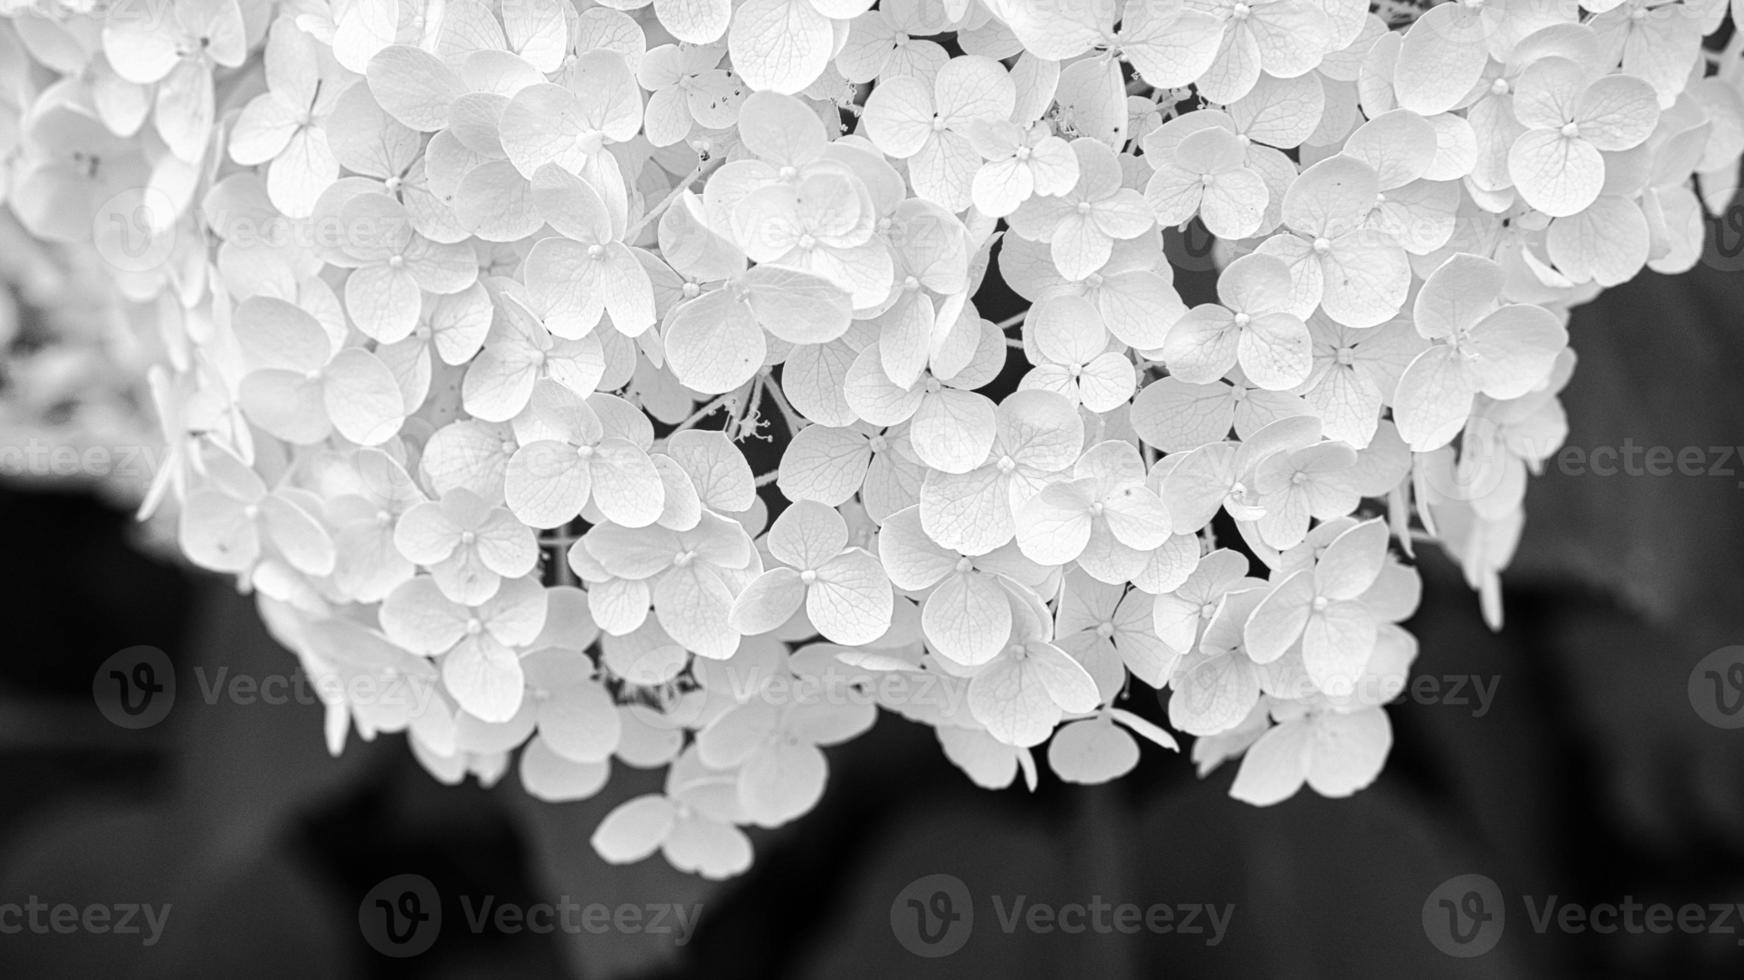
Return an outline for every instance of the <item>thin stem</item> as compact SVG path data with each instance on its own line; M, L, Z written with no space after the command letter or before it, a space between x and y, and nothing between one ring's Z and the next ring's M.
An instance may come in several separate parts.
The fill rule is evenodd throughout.
M803 418L790 404L779 384L774 383L772 378L771 383L765 386L765 390L775 404L782 417L789 439L797 434L804 424Z
M999 322L996 327L1002 331L1023 323L1027 314L1027 310L1013 315Z
M774 482L778 477L778 471L773 471L757 476L754 483L754 487L762 487Z
M633 240L650 222L656 219L680 197L696 180L700 179L708 168L708 163L699 163L690 175L673 187L669 194L644 215L621 239L627 242Z
M675 427L674 432L690 429L705 418L719 411L728 405L735 395L745 389L741 388L731 392L718 396L681 422Z
M760 419L763 396L767 387L765 374L759 373L751 380L749 392L740 408L740 412L731 425L733 431L731 438L737 441L747 434L747 427L750 426L749 434L755 435L756 421Z

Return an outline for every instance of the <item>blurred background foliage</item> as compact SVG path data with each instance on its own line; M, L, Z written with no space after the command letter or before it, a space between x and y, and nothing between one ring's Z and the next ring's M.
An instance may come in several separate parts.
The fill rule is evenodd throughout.
M1530 484L1526 535L1505 580L1507 627L1491 634L1455 568L1441 554L1419 552L1426 600L1410 628L1423 642L1418 674L1495 682L1494 704L1479 718L1472 703L1401 704L1390 709L1397 742L1380 782L1349 801L1302 796L1256 811L1226 798L1232 768L1198 780L1188 760L1149 750L1139 769L1112 786L1066 787L1045 772L1037 793L979 791L944 759L930 732L886 715L869 735L830 752L831 784L819 809L793 826L754 835L757 862L745 878L714 884L672 872L661 859L609 868L587 846L592 829L617 801L656 788L653 775L618 768L604 794L584 803L554 806L528 799L512 773L494 788L440 786L421 770L398 735L326 755L318 705L206 703L193 673L288 674L296 661L268 638L246 596L137 549L129 515L72 487L12 485L0 491L0 524L7 532L0 704L0 900L171 903L163 941L144 950L135 936L0 936L0 977L907 977L992 975L1014 977L1738 977L1744 936L1534 934L1520 913L1519 895L1583 902L1744 902L1744 731L1711 728L1692 709L1686 687L1692 666L1715 647L1744 642L1744 461L1728 476L1572 476L1552 470ZM1648 274L1576 313L1571 332L1581 363L1565 396L1574 447L1743 445L1744 281L1724 255L1675 280ZM963 951L938 961L915 958L891 936L890 902L911 879L941 871L959 876L976 896L1026 894L1032 902L1235 903L1228 937L1004 934L984 919ZM407 960L381 958L361 938L357 904L376 881L405 871L429 877L445 897L448 922L463 921L453 897L495 895L499 902L703 903L699 929L683 948L656 936L491 934L446 927L432 951ZM1486 873L1509 895L1510 926L1496 950L1472 960L1443 957L1423 935L1423 900L1449 876ZM168 721L137 733L109 725L91 701L92 672L114 651L145 643L172 657L182 688ZM1209 295L1205 273L1180 277L1190 302ZM1159 718L1154 699L1140 695L1134 709Z

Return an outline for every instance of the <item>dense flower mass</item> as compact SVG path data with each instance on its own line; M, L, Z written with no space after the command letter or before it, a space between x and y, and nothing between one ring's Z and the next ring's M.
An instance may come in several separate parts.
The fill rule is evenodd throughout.
M1520 536L1525 480L1562 442L1570 307L1647 269L1681 272L1700 258L1705 215L1730 203L1744 146L1743 44L1704 46L1728 21L1726 0L1456 0L1422 7L1344 0L505 0L0 0L0 195L29 234L104 259L119 301L160 354L154 385L169 450L150 504L171 501L186 557L252 590L269 625L328 693L328 744L400 730L437 779L496 781L515 756L527 791L556 802L597 794L615 766L666 769L665 789L613 810L592 841L611 862L652 855L711 878L741 873L752 859L746 827L776 827L807 813L824 791L828 748L867 731L882 708L935 729L944 754L980 786L1036 784L1035 749L1068 782L1110 781L1178 736L1123 704L1150 687L1202 773L1238 759L1233 796L1263 806L1310 788L1343 797L1374 781L1392 744L1387 712L1414 660L1415 548L1433 541L1455 558L1499 625L1499 576ZM1217 239L1217 300L1188 308L1176 292L1163 238L1194 222ZM1011 291L1029 306L998 324L979 309Z

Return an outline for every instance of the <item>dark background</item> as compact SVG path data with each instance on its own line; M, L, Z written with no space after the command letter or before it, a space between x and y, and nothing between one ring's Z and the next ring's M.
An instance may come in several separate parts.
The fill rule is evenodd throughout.
M512 770L495 788L439 786L394 735L327 757L318 706L204 703L192 670L285 675L296 667L229 583L148 558L129 546L130 517L89 497L17 487L0 490L5 646L0 672L0 899L173 905L163 940L151 949L122 936L0 935L0 977L895 977L900 976L1739 977L1744 958L1744 917L1727 920L1733 935L1534 933L1521 902L1744 902L1744 731L1710 727L1693 709L1686 685L1692 668L1708 652L1744 640L1744 462L1728 476L1573 476L1552 470L1531 483L1526 537L1506 577L1506 629L1490 633L1455 568L1436 550L1418 551L1426 598L1410 628L1422 641L1417 674L1497 684L1489 713L1446 701L1390 707L1397 743L1379 783L1348 801L1308 793L1258 811L1226 798L1233 766L1198 780L1188 759L1148 748L1139 769L1111 786L1065 787L1045 769L1039 791L981 792L944 759L930 731L886 715L869 735L830 752L830 789L814 814L775 832L755 832L756 864L744 878L715 884L673 873L659 857L623 869L603 866L586 842L601 817L621 799L657 788L659 777L618 767L599 798L556 807L528 799ZM1742 261L1713 245L1702 267L1674 280L1649 274L1577 312L1571 332L1581 362L1565 395L1573 446L1744 444ZM460 895L526 904L566 895L581 903L703 903L699 929L687 946L640 935L472 934L461 926ZM991 912L990 895L1041 902L1235 903L1228 937L1003 934ZM358 904L377 881L400 872L425 875L442 893L446 925L433 950L408 960L380 957L359 933ZM145 643L174 659L182 689L168 721L140 732L111 726L92 703L92 672L113 652ZM913 878L954 873L976 897L977 926L966 947L946 959L920 960L892 938L890 903ZM1421 919L1424 902L1445 879L1472 872L1495 879L1507 901L1507 929L1495 950L1470 960L1447 957L1428 941ZM1128 707L1158 718L1155 700L1141 695ZM1203 276L1182 289L1203 299Z

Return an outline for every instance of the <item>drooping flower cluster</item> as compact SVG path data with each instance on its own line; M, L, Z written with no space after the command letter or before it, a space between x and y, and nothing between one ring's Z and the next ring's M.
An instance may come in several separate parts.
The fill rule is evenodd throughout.
M1566 311L1643 270L1684 271L1700 258L1705 214L1730 203L1744 141L1740 48L1704 49L1729 16L1724 0L1464 0L1419 8L1345 0L888 0L218 0L107 4L1 2L0 194L32 235L98 253L165 365L158 397L170 446L153 500L173 498L186 556L253 591L272 630L330 690L328 744L399 730L437 778L496 780L515 758L528 791L555 802L597 794L615 766L667 769L665 791L624 803L593 838L613 862L653 854L708 877L740 873L752 858L744 828L783 825L818 802L831 746L868 730L880 707L936 729L943 753L983 787L1036 782L1035 748L1062 780L1106 782L1186 733L1201 772L1239 757L1233 796L1263 806L1299 790L1346 796L1374 780L1392 743L1386 711L1414 660L1415 545L1435 540L1455 557L1499 625L1498 579L1522 528L1525 477L1557 448L1566 429L1556 395L1572 371ZM1186 308L1164 255L1164 236L1195 222L1217 239L1217 301ZM1008 290L1028 309L997 324L980 312ZM1160 691L1161 711L1133 711L1141 688Z

